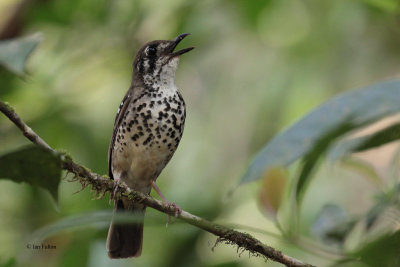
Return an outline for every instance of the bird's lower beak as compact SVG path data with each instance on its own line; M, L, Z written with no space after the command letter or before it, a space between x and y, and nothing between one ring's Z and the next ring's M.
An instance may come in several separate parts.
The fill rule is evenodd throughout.
M176 51L177 52L173 52L173 51L176 47L186 36L190 35L189 33L185 33L178 36L173 40L171 41L173 42L172 45L171 54L171 58L178 56L179 56L192 50L195 47L191 47Z

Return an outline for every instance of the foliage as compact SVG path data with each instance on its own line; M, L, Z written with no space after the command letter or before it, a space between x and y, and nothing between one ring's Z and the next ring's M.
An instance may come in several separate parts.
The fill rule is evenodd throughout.
M348 139L348 134L371 124L386 117L400 112L400 81L389 81L379 83L369 87L340 95L319 106L292 126L275 137L258 153L240 182L244 183L263 178L264 182L262 193L266 187L275 184L264 181L270 177L259 174L269 172L275 167L286 167L298 160L301 161L299 173L293 191L297 206L301 206L301 196L307 191L305 186L311 180L314 169L329 149L332 158L338 160L353 153L364 151L398 140L400 136L399 124L397 123L368 135ZM392 207L400 213L400 204L398 190L400 183L396 181L387 184L388 190L379 193L376 203L365 215L350 218L342 207L332 204L324 206L313 225L312 231L323 241L331 245L335 244L342 248L358 223L365 221L362 231L366 234L371 231L378 217L382 216L388 207ZM364 248L351 256L358 255L368 264L372 266L395 266L399 263L398 254L398 245L394 244L398 238L396 233L392 233L399 221L395 220L383 233L369 243L364 244ZM388 250L381 259L373 256L371 260L366 255L377 253L382 256L382 252L375 252L379 247L396 247L395 252ZM263 206L267 207L266 201L261 200ZM375 173L363 172L368 176Z
M376 267L380 266L385 267L400 266L400 256L399 252L400 242L400 231L397 232L389 234L385 234L381 236L372 242L365 244L362 248L355 252L354 251L354 256L360 258L362 262L366 263L369 266Z
M35 1L18 14L22 38L0 41L0 97L13 105L21 117L53 147L67 150L77 160L97 173L106 173L107 148L115 112L129 84L131 61L137 48L146 41L173 37L182 32L192 32L191 43L198 49L182 61L177 74L177 81L188 107L187 123L181 146L158 182L168 199L203 217L246 227L252 234L265 237L266 243L297 254L300 259L321 266L396 266L398 241L400 151L396 142L400 136L398 122L360 134L365 127L398 111L397 81L374 83L398 74L400 55L397 18L398 4L396 0L331 1L294 2L289 0L249 1L127 1L61 0L57 1ZM0 171L2 178L31 179L55 193L58 186L60 213L55 212L43 192L32 187L0 181L0 213L5 214L0 221L0 243L10 245L0 247L0 266L108 266L115 263L107 260L104 245L108 225L106 213L92 212L111 208L107 199L93 201L91 191L81 189L79 184L59 180L60 172L40 168L34 160L43 159L47 166L57 166L55 156L37 151L14 150L25 142L4 117L0 116ZM215 241L197 229L171 223L165 230L165 217L148 210L142 258L117 262L121 266L162 266L266 266L262 259L239 257L220 244L213 254L209 248ZM57 243L57 253L52 254L21 251L26 239ZM244 184L232 194L227 194L245 167L245 162L263 146L241 183L260 180L256 185ZM14 11L13 4L24 0L10 0L0 4L0 31ZM31 32L43 32L44 39L39 49L31 53L41 38ZM26 170L15 164L29 165L36 177L26 176ZM375 85L346 93L341 92L361 84ZM261 219L255 205L257 200L261 211L268 219ZM51 177L56 177L57 185L44 183ZM11 166L22 171L10 176ZM9 156L33 160L17 162ZM390 146L394 153L379 154ZM24 75L29 55L29 76ZM322 102L309 115L301 116ZM389 163L382 168L383 157Z
M400 138L400 124L396 123L376 132L360 137L345 139L338 143L333 147L329 153L329 159L336 160L347 155L358 152L361 152L378 147L397 140Z
M29 56L38 44L41 38L40 34L32 34L34 35L26 36L21 38L17 38L12 40L0 41L0 65L15 73L19 75L23 75L25 71L25 65L27 60Z
M334 98L315 109L299 121L269 142L258 154L250 165L248 170L241 180L242 183L252 181L261 178L260 174L275 166L281 166L285 167L291 164L297 160L303 158L302 168L296 190L297 199L302 192L306 183L310 176L312 170L319 159L337 139L358 128L360 128L377 121L387 116L400 112L400 81L389 81L380 83L364 89L342 94ZM372 141L371 138L358 146L358 150L371 148L375 145L382 145L397 139L390 133L394 130L389 128L389 133L385 132L375 136ZM388 138L388 134L391 134L391 138Z
M58 188L61 176L61 164L60 155L56 155L48 151L34 145L30 145L19 150L0 156L0 179L9 179L15 182L25 182L33 186L37 186L46 189L57 202L58 198Z

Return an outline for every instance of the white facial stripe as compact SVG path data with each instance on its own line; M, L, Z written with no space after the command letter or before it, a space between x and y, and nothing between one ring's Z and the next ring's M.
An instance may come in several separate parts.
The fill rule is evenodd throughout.
M168 45L168 43L160 43L158 46L159 49L157 50L164 50Z
M148 69L150 65L149 66L149 61L148 60L144 60L143 65L145 69Z

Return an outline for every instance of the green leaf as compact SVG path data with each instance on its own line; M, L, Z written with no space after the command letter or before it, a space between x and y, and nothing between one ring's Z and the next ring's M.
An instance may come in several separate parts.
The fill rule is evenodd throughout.
M365 246L354 253L354 256L371 267L387 267L400 266L400 231L391 234L387 234L380 237L374 241L366 244Z
M400 112L400 81L394 80L382 82L359 90L344 93L335 97L316 108L300 120L267 143L256 156L250 165L247 171L240 181L241 184L257 180L261 178L262 174L273 167L281 166L285 167L296 161L303 157L304 159L300 177L296 191L298 196L304 188L317 161L336 139L348 133L353 130L367 125L385 117Z
M398 11L399 4L397 0L365 0L363 1L370 5L380 9L384 11L393 13Z
M260 207L263 213L269 218L275 221L277 216L280 206L281 207L283 199L285 194L285 190L288 178L288 175L286 171L278 168L274 168L269 170L264 176L263 180L264 182L260 189L259 196L259 201Z
M390 229L389 225L393 225L396 228L398 228L398 224L395 219L394 221L390 218L398 218L400 213L400 183L398 183L392 187L388 190L386 190L378 194L374 197L375 199L374 204L365 215L365 229L370 230L371 228L379 226L379 221L384 222L384 228L389 231ZM388 225L387 222L391 222Z
M13 257L11 258L8 259L8 260L4 262L0 262L0 267L12 267L17 266L16 261L17 260Z
M19 38L8 40L0 41L0 65L6 68L10 71L18 75L23 75L25 72L25 68L26 62L29 56L40 41L42 36L39 33Z
M8 179L18 183L25 182L33 186L41 187L49 191L54 200L57 202L58 196L58 186L60 182L60 178L62 169L60 155L49 151L34 145L30 145L22 149L5 155L0 157L0 179Z
M331 267L371 267L367 265L358 261L357 259L348 259L347 258L339 260L332 265L329 266Z
M329 152L329 158L334 161L346 155L351 153L360 152L381 146L386 144L400 139L400 123L397 123L386 128L369 135L365 135L365 136L342 140Z
M375 185L380 189L383 189L384 186L383 179L375 169L369 162L356 158L347 158L342 161L344 167L346 167L361 174L363 178L365 178L371 182Z
M272 1L270 0L256 0L248 1L234 0L233 2L237 7L237 11L241 12L243 16L240 16L248 21L251 25L256 26L258 22L260 13L266 8L268 8L268 7Z
M321 136L320 139L315 140L315 143L313 148L303 156L300 174L297 180L295 194L296 199L299 203L302 196L309 181L309 178L316 166L319 161L320 157L330 146L338 137L352 129L354 126L346 122L341 123L343 124L338 125L333 131L327 132L325 136Z
M77 215L67 217L52 224L43 227L35 231L29 238L30 241L37 241L39 242L49 237L64 231L67 230L75 230L84 227L92 226L101 227L106 227L108 228L112 218L113 222L128 223L137 223L143 221L143 215L131 212L119 212L114 215L112 211L108 210L109 211L99 211ZM151 217L151 223L160 224L166 223L164 217L155 217L154 214L147 214L146 217Z
M86 227L93 224L100 224L109 225L112 217L112 211L102 211L100 212L87 213L80 215L76 215L67 217L52 224L43 227L37 230L30 236L29 240L37 241L39 242L47 238L63 231L68 230Z

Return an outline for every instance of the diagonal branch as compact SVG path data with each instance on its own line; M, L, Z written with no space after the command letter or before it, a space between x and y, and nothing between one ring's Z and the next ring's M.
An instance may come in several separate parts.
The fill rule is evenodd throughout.
M312 267L312 265L305 263L284 254L280 251L273 248L263 243L249 234L240 232L222 225L214 223L184 211L183 211L176 217L194 226L218 236L217 242L225 242L238 245L238 247L245 249L252 253L264 256L266 258L283 264L290 267ZM98 193L112 192L115 190L113 181L106 176L102 176L89 170L83 166L76 163L69 157L64 155L62 158L62 168L67 171L73 173L78 181L85 185L90 185ZM144 204L147 206L172 216L175 216L175 208L168 204L155 199L149 196L130 189L120 184L116 190L116 194L126 196L133 200ZM0 100L0 111L6 115L22 132L28 139L37 145L53 152L56 152L29 127L26 124L11 107Z

